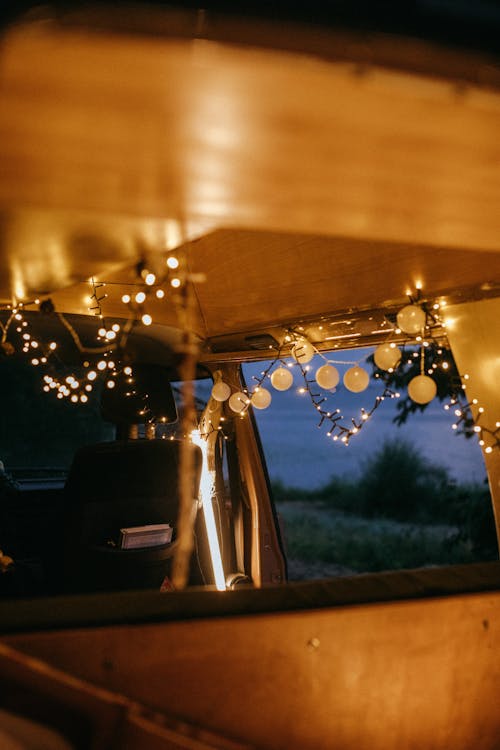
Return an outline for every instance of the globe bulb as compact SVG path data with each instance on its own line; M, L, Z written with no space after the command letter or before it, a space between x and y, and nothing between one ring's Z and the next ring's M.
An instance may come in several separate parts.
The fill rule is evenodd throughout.
M248 397L245 393L241 392L235 392L229 399L229 406L232 410L238 414L244 413L248 406L249 401Z
M314 356L315 352L314 348L306 339L296 342L292 348L292 355L295 360L301 364L305 364L309 362Z
M435 381L431 377L424 375L418 375L411 380L408 385L408 394L413 401L420 404L424 404L428 403L436 396L437 388Z
M217 401L222 402L226 401L231 395L231 388L226 382L221 381L213 385L211 393L212 397Z
M400 310L397 315L397 323L399 328L406 333L411 334L418 334L425 328L426 318L426 313L419 305L407 305Z
M293 374L288 368L280 367L273 371L270 378L272 386L279 391L286 391L292 386L293 382Z
M325 364L318 369L315 376L317 382L320 387L329 390L335 388L338 383L340 378L338 370L333 366L329 364Z
M395 368L398 364L401 358L401 352L399 348L395 346L391 346L390 344L382 344L374 351L374 360L377 367L382 370L386 371Z
M369 375L367 371L358 366L354 366L345 372L343 380L344 384L347 389L355 393L363 391L369 386Z
M270 405L272 398L271 393L266 389L262 387L258 387L260 388L254 392L251 398L251 402L254 407L258 409L266 409Z

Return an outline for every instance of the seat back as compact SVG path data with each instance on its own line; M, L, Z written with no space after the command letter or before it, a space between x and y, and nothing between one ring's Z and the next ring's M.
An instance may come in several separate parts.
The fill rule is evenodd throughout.
M128 550L118 547L120 528L165 523L170 524L174 530L174 540L180 497L180 478L179 473L181 440L125 440L86 446L77 452L68 476L65 489L67 508L65 530L65 590L76 591L159 587L169 569L173 544ZM193 510L196 503L201 470L201 449L194 445L194 469L192 482Z

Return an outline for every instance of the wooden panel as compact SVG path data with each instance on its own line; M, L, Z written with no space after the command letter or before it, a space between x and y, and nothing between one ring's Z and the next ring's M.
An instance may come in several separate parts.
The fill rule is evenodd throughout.
M499 646L500 592L416 601L345 607L336 609L135 626L127 626L22 635L4 639L22 649L96 683L122 692L156 709L165 710L184 719L271 750L294 748L353 750L401 750L421 748L428 750L495 750L500 740L500 714L496 708L500 679Z
M499 351L500 335L500 298L450 306L446 315L448 336L459 371L463 375L468 374L468 379L463 381L466 385L468 401L477 400L477 407L473 407L474 417L478 417L478 407L484 410L477 421L484 427L500 436L500 355ZM483 453L486 466L497 526L497 535L500 540L500 450ZM494 445L494 437L486 434L484 448Z
M500 99L498 92L369 65L361 69L347 63L304 54L196 39L97 34L35 22L13 28L3 37L0 61L0 209L6 228L0 239L0 266L7 270L0 281L0 297L42 285L49 291L72 282L77 274L107 273L124 262L133 263L145 249L164 250L169 228L175 227L179 243L221 226L285 232L428 247L497 251L500 228L500 178L497 166L500 153ZM47 215L42 224L28 221L22 231L11 231L11 217L30 208ZM380 244L366 249L378 274L384 273L386 256ZM73 225L66 219L77 211L79 220ZM143 225L151 221L156 230L148 234ZM365 286L371 278L364 265L362 269ZM338 245L339 256L349 252L349 247ZM261 263L258 244L254 246L256 263ZM314 251L305 260L314 265ZM452 281L457 266L449 265Z
M489 288L500 287L500 254L471 252L449 247L433 248L403 243L368 242L341 237L329 238L320 236L283 234L265 232L220 230L194 241L188 248L193 269L206 275L207 283L198 285L197 294L209 336L280 323L294 323L297 318L351 309L370 309L406 303L406 290L414 290L418 281L423 284L423 294L430 296L466 288L478 291L484 282Z

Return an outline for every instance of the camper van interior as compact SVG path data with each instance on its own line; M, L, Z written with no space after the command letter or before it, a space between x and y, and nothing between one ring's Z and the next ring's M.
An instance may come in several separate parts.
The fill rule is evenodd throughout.
M416 1L410 15L390 4L313 3L306 9L220 3L52 3L2 11L0 52L0 746L70 748L287 748L493 750L499 746L500 500L500 81L497 7L487 1L451 7Z

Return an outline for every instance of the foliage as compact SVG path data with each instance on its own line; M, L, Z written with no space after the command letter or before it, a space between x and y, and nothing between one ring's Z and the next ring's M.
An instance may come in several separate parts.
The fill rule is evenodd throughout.
M498 550L491 501L487 487L480 485L457 485L450 478L446 469L431 463L409 444L390 440L366 463L360 478L354 481L336 478L320 489L305 492L296 488L286 488L280 482L273 485L274 495L280 513L285 517L289 557L307 562L320 561L326 564L334 563L356 571L367 571L498 559Z
M451 350L440 345L434 341L430 341L428 346L424 350L424 370L427 374L432 370L432 377L436 384L437 388L436 398L442 402L446 400L458 400L464 415L457 432L468 438L473 436L474 421L466 403L461 385L461 379L454 360ZM419 347L403 347L401 362L392 372L381 370L375 364L373 354L366 360L373 366L372 376L381 381L392 390L406 393L409 382L420 374L421 360ZM412 414L425 411L429 404L417 404L406 394L399 399L397 406L398 414L393 421L399 426L407 421Z

